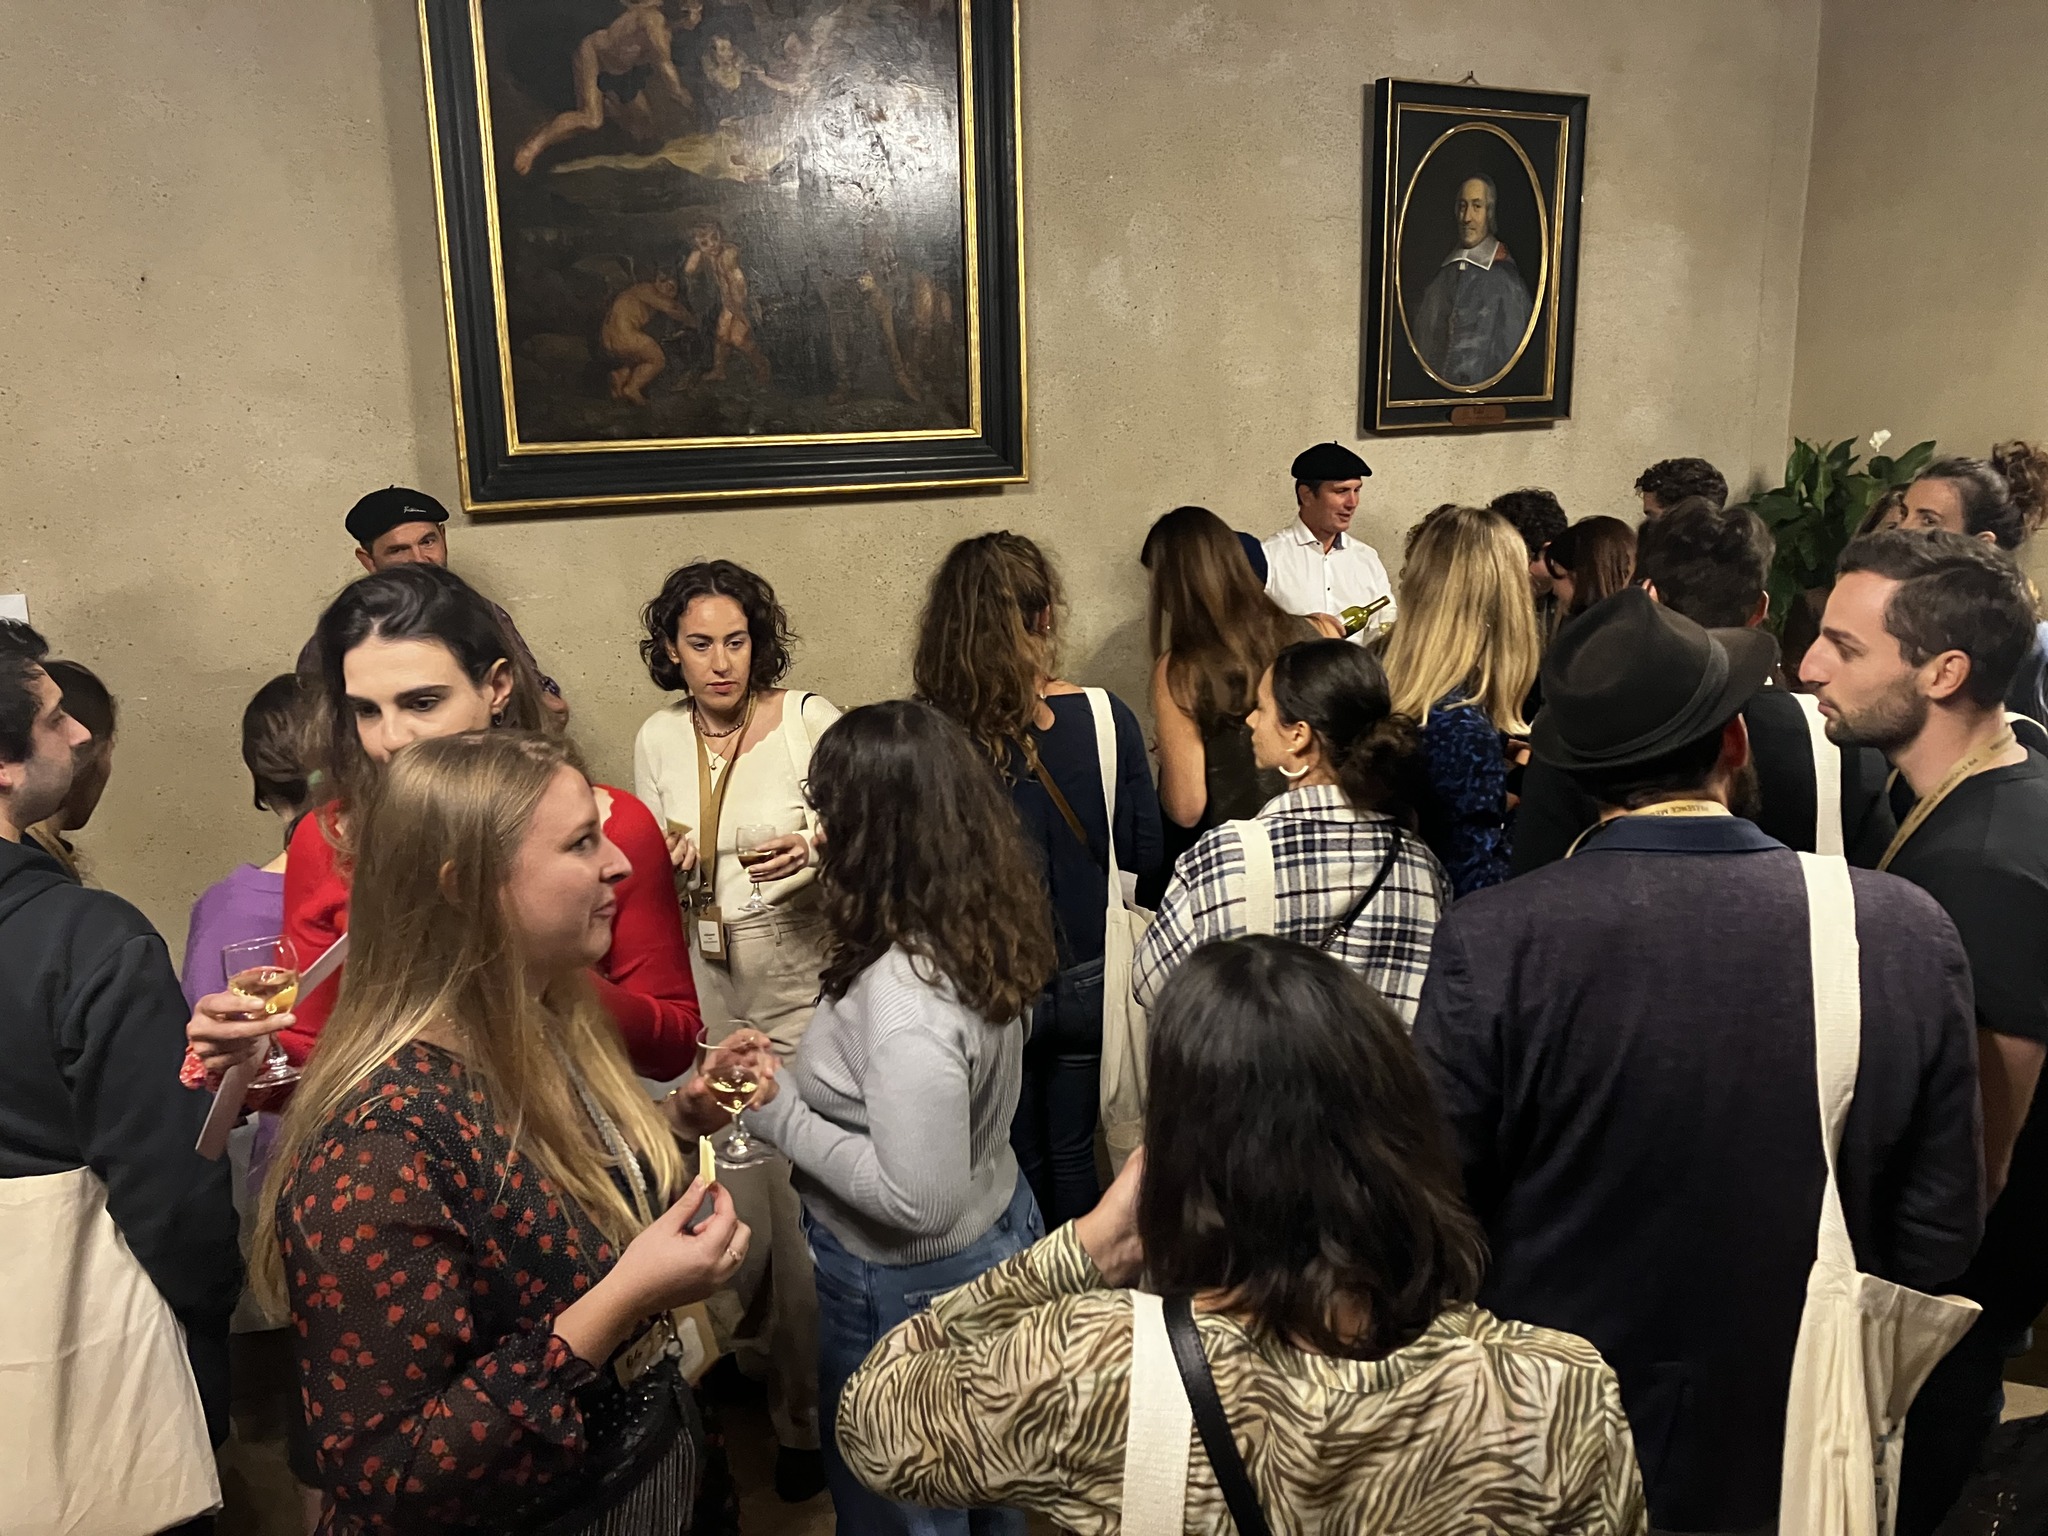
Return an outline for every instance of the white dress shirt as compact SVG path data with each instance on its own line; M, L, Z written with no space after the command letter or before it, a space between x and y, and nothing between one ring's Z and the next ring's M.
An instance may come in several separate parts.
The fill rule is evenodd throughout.
M1297 518L1262 544L1268 566L1267 592L1286 612L1302 615L1325 613L1341 618L1345 607L1368 605L1384 595L1391 599L1368 626L1374 629L1395 619L1390 579L1375 549L1348 534L1340 534L1325 554L1316 535Z

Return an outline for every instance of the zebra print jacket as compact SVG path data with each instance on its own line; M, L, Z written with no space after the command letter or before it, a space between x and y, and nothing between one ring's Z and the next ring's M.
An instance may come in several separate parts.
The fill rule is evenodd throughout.
M1490 1532L1641 1536L1647 1525L1642 1487L1615 1376L1591 1345L1572 1335L1501 1320L1474 1306L1451 1308L1415 1343L1375 1362L1302 1353L1217 1314L1197 1314L1205 1350L1262 1506L1276 1531L1321 1536L1398 1530L1405 1536ZM1036 1513L1081 1536L1119 1532L1132 1327L1128 1293L1108 1288L1068 1225L891 1331L848 1384L838 1411L838 1447L860 1479L890 1497L938 1507L1008 1506ZM1235 1529L1198 1441L1191 1452L1186 1531L1225 1536Z

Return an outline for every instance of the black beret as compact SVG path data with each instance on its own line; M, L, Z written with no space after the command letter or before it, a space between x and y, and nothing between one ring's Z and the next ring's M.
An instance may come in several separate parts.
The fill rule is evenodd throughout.
M1332 441L1318 444L1304 451L1293 461L1292 476L1297 483L1313 484L1371 477L1372 470L1359 455L1336 442Z
M435 497L415 489L393 486L364 495L352 508L345 519L346 531L366 550L379 538L396 527L415 522L446 523L450 517L446 509Z

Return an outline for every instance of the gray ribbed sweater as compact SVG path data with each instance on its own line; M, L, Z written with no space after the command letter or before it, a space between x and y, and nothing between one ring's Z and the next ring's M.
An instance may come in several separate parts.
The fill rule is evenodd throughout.
M892 949L856 979L842 999L819 1004L794 1065L783 1073L775 1101L746 1115L795 1165L794 1183L810 1211L853 1253L871 1262L903 1266L949 1257L981 1237L1012 1201L1019 1175L1008 1132L1019 1096L1025 1024L991 1025L958 1001L949 982L924 980L905 950Z

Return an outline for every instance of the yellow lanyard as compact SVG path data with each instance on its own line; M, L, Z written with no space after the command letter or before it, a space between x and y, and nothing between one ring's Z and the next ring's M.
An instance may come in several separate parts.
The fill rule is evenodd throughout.
M1969 778L1994 766L1995 762L2017 743L2010 726L2006 725L1999 734L1959 760L1929 794L1917 801L1895 834L1877 867L1881 871L1887 870L1897 854L1947 796Z
M696 744L698 762L700 835L699 840L699 864L701 883L694 900L694 905L707 907L716 903L715 875L719 821L723 801L733 775L738 755L754 716L755 697L750 691L740 727L733 738L734 748L713 788L708 749L703 736L695 727L697 717L693 714L693 734Z
M1585 840L1596 832L1618 821L1636 817L1661 817L1665 818L1727 816L1732 814L1727 806L1718 801L1686 799L1658 803L1597 822L1583 830L1569 846L1564 857L1569 858L1576 854Z

